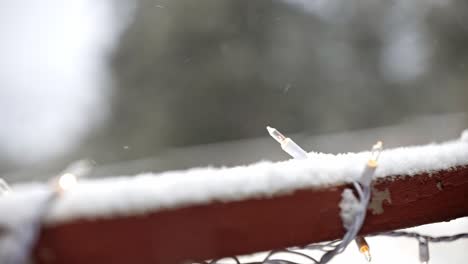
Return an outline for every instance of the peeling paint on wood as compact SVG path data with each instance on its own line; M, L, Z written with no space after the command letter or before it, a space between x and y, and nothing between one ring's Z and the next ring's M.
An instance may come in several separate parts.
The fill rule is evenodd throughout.
M388 202L387 203L391 204L391 197L389 189L387 187L384 191L380 191L374 188L372 190L372 195L371 200L368 207L372 214L376 215L384 213L383 204L384 201Z

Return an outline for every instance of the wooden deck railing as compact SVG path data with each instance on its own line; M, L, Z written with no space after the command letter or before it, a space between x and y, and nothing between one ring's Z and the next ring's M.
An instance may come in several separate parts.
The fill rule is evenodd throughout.
M174 264L187 263L191 260L201 260L249 253L339 238L344 232L339 214L338 206L344 186L318 190L301 190L288 195L277 196L267 199L254 199L225 203L220 202L177 209L154 212L150 214L108 219L86 220L77 220L58 225L43 228L34 253L35 260L40 264L100 264L104 263L123 264L133 263L146 264ZM374 183L374 197L361 233L366 234L385 231L448 220L468 215L468 167L459 167L452 170L442 171L408 177L403 176L381 179Z

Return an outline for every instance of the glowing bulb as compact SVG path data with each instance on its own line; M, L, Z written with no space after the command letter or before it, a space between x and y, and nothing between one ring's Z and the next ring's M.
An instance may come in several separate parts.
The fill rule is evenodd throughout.
M369 160L368 161L368 166L374 168L378 166L378 160L382 151L383 147L383 145L382 141L378 141L377 143L373 145L371 152L371 156Z
M369 245L368 244L364 237L360 236L355 237L355 241L358 247L360 254L361 252L369 263L371 261L371 257Z
M91 170L94 165L94 162L87 160L79 160L69 165L59 176L52 179L52 183L55 189L58 193L62 193L71 189L75 187L78 183L78 179L88 174Z
M70 173L65 173L59 178L58 183L58 185L61 191L67 191L73 188L77 185L77 179L75 175Z

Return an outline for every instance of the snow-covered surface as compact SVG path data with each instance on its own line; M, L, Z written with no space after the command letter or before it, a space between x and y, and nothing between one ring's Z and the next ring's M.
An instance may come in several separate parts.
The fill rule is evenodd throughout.
M336 155L319 153L309 153L309 158L305 160L291 160L280 162L261 162L250 165L230 168L197 168L184 171L174 171L157 174L145 173L139 175L90 180L82 180L78 186L55 201L46 217L47 223L52 224L77 218L94 218L146 213L168 208L182 207L197 204L205 204L214 201L233 201L256 197L265 197L292 192L298 189L317 188L351 182L359 178L370 152L365 152L341 154ZM433 144L384 150L380 157L380 162L375 177L379 178L398 175L409 175L446 169L462 165L468 165L468 140L455 140L439 144ZM41 202L41 198L51 191L47 184L27 184L15 185L11 194L0 199L0 222L13 221Z
M418 241L413 238L399 238L375 236L373 237L366 237L367 242L369 243L372 256L372 263L385 264L415 264L419 263ZM446 243L429 243L430 257L429 264L466 264L468 243L468 239L461 239L454 242ZM443 222L425 225L407 229L407 231L434 236L439 236L452 235L468 231L468 217L453 220L449 222ZM364 257L352 242L343 253L336 256L329 264L348 264L352 263L361 264L367 263ZM264 258L267 253L259 253L241 257L241 262L246 263L258 261ZM278 254L277 257L279 258L306 264L313 263L306 261L301 257L284 254ZM320 257L322 253L313 252L312 255L316 257ZM232 261L226 261L225 264L236 264Z

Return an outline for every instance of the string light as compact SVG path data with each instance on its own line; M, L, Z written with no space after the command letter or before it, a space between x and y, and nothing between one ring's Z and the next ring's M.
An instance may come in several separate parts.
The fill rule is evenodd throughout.
M417 240L419 245L419 259L421 264L428 264L430 259L429 248L429 242L434 243L448 242L452 242L461 239L468 239L468 233L461 233L453 235L445 236L433 236L423 235L415 232L399 231L391 231L387 232L374 234L372 236L400 237L409 238L413 238Z
M59 187L61 192L67 191L75 187L77 184L78 183L77 178L74 174L68 173L64 173L66 174L61 175L58 180L58 187Z
M28 258L33 250L43 224L43 220L50 208L56 200L60 198L63 193L68 191L75 187L78 183L78 178L84 176L90 172L94 164L88 160L81 160L71 164L57 177L53 178L50 182L51 189L44 198L38 205L39 209L34 211L37 213L27 222L22 225L18 228L10 228L7 233L9 237L8 239L16 241L19 249L6 252L7 253L0 257L0 261L3 263L5 259L7 263L29 263ZM6 183L0 177L0 196L10 192L10 189Z
M380 156L381 152L383 148L383 143L382 141L378 141L377 143L373 145L371 152L371 157L368 161L368 166L371 167L377 167L378 163L378 160Z
M359 251L360 252L364 255L367 261L370 262L371 260L370 248L365 238L361 236L357 236L355 239L355 241Z
M307 258L314 263L319 264L327 263L337 254L341 253L354 238L359 250L365 257L367 261L371 261L370 247L365 238L357 235L364 220L370 197L370 184L377 168L380 155L383 149L383 144L381 140L372 146L370 157L367 162L359 182L353 182L354 186L359 197L359 200L355 198L350 189L345 189L343 194L353 195L347 202L354 201L354 203L359 203L360 209L353 215L353 221L350 223L344 223L347 232L341 241L337 240L329 242L312 244L302 247L271 251L262 261L256 262L249 262L243 264L265 264L270 263L278 264L283 263L300 264L291 261L272 259L272 256L278 253L286 253ZM378 234L382 236L409 237L417 238L419 242L419 250L421 264L428 264L429 258L429 253L428 242L448 242L463 238L468 238L468 233L464 233L451 236L434 237L424 236L418 234L401 231L394 231ZM267 127L268 131L273 138L283 146L286 142L290 140L274 128ZM296 251L296 249L302 250L306 249L315 250L321 250L325 253L320 260L315 259L302 251ZM208 264L216 264L220 260L214 260L201 263ZM236 257L230 257L238 264L243 263ZM306 158L308 154L300 154L298 158ZM294 157L296 156L291 154L288 148L282 148L289 154ZM290 151L296 155L297 152Z
M376 168L377 168L380 155L383 148L383 144L382 141L378 141L372 148L370 157L365 170L361 179L366 192L362 191L358 184L354 184L359 193L360 192L363 216L362 220L365 216L365 210L366 210L370 195L370 190L369 186ZM277 129L267 126L267 129L271 137L273 137L277 142L281 144L282 149L294 158L299 159L303 159L307 158L307 153L298 145L294 141L280 133ZM348 233L353 234L357 237L355 240L359 250L365 257L367 261L371 261L370 247L364 237L360 236L356 236L358 229L360 229L360 224L358 227L352 224L345 223L345 226L350 227ZM350 241L345 241L343 248L339 248L337 252L343 251L349 242Z
M440 236L436 237L418 234L420 233L401 231L392 231L383 233L373 234L368 236L378 236L416 238L420 244L424 240L422 250L420 246L420 256L421 264L429 264L429 253L428 242L452 242L461 239L468 239L468 233L464 233L448 236ZM292 264L298 264L300 263L287 260L272 259L272 256L278 253L286 253L291 255L304 257L316 264L321 264L326 262L319 261L304 253L304 251L298 252L293 248L291 249L275 250L270 252L263 260L256 262L242 262L236 257L231 257L235 262L237 264L281 264L285 263ZM307 249L327 251L329 247L333 247L340 240L336 240L331 242L311 244L299 249ZM221 258L207 262L200 262L204 264L220 264Z
M383 141L378 141L372 148L369 160L361 178L362 188L356 183L355 184L356 189L360 195L361 207L361 215L355 215L355 213L348 213L353 216L353 223L343 223L348 229L348 234L344 236L350 238L350 234L355 237L355 241L358 247L360 254L361 252L369 263L371 260L370 248L365 238L361 236L356 236L359 229L365 216L365 213L370 196L370 190L369 186L378 164L378 160L383 148ZM277 142L281 144L282 149L294 158L299 159L303 159L307 158L307 153L298 145L294 141L280 133L277 129L267 126L267 129L271 137L273 137ZM340 253L348 245L351 240L344 240L343 247L337 247L336 253ZM352 199L352 201L344 201L352 207L352 203L358 203L356 199ZM355 220L356 216L363 220L359 221ZM357 222L362 222L357 225L352 225ZM331 253L329 259L331 259L333 255ZM325 263L327 258L325 255Z
M310 260L314 263L324 264L343 251L352 240L355 240L357 246L360 252L366 257L367 261L371 261L370 248L364 237L357 235L362 225L365 218L367 206L370 198L370 184L377 167L379 158L383 148L382 142L378 141L372 148L370 157L362 174L360 181L353 184L359 199L353 196L354 202L358 203L360 210L357 210L353 216L352 222L345 226L347 231L342 240L336 240L329 242L312 244L299 248L301 250L307 249L318 250L325 252L321 259L317 260L302 251L297 251L293 248L272 251L260 262L252 262L244 264L264 264L271 263L277 264L284 263L299 264L294 262L272 259L272 256L278 253L285 253L303 257ZM54 191L49 197L43 205L44 208L36 219L30 224L34 227L30 236L25 237L22 252L25 254L19 254L20 257L27 257L32 250L34 241L38 234L41 226L41 222L51 204L59 197L56 193L62 193L75 188L78 183L78 178L88 174L94 164L87 160L83 160L74 163L67 167L58 177L53 180L54 186ZM419 258L421 264L429 264L429 242L450 242L464 238L468 238L468 233L437 237L427 236L412 232L398 231L394 231L371 235L373 236L383 236L416 238L419 244ZM268 131L273 138L280 143L282 148L293 157L297 159L306 159L308 154L293 141L282 134L274 128L267 127ZM10 188L4 180L0 178L0 197L11 192ZM236 257L231 257L237 264L241 264L240 260ZM218 260L213 260L209 262L201 262L213 264L218 263ZM345 189L348 194L352 194L349 189ZM22 263L18 261L14 263Z
M80 160L71 164L62 172L58 178L54 178L52 181L56 191L61 194L74 188L75 188L78 183L78 179L88 174L94 165L93 161L85 160Z
M373 177L378 165L378 161L380 157L381 153L383 149L383 141L379 141L375 144L374 144L371 150L370 157L368 160L364 171L363 174L359 180L362 186L369 186L372 181Z
M361 195L362 211L360 218L364 219L369 201L370 197L370 184L377 168L380 155L383 149L383 141L377 141L372 147L370 156L360 180L361 186L363 190L363 194ZM359 252L364 255L365 258L369 263L372 259L369 245L364 237L360 236L356 236L355 241L358 247ZM358 184L353 184L355 185L355 189L359 192Z
M304 150L292 140L290 138L286 137L276 129L269 126L266 127L269 133L281 146L281 148L291 156L296 159L306 159L307 157L307 152Z

